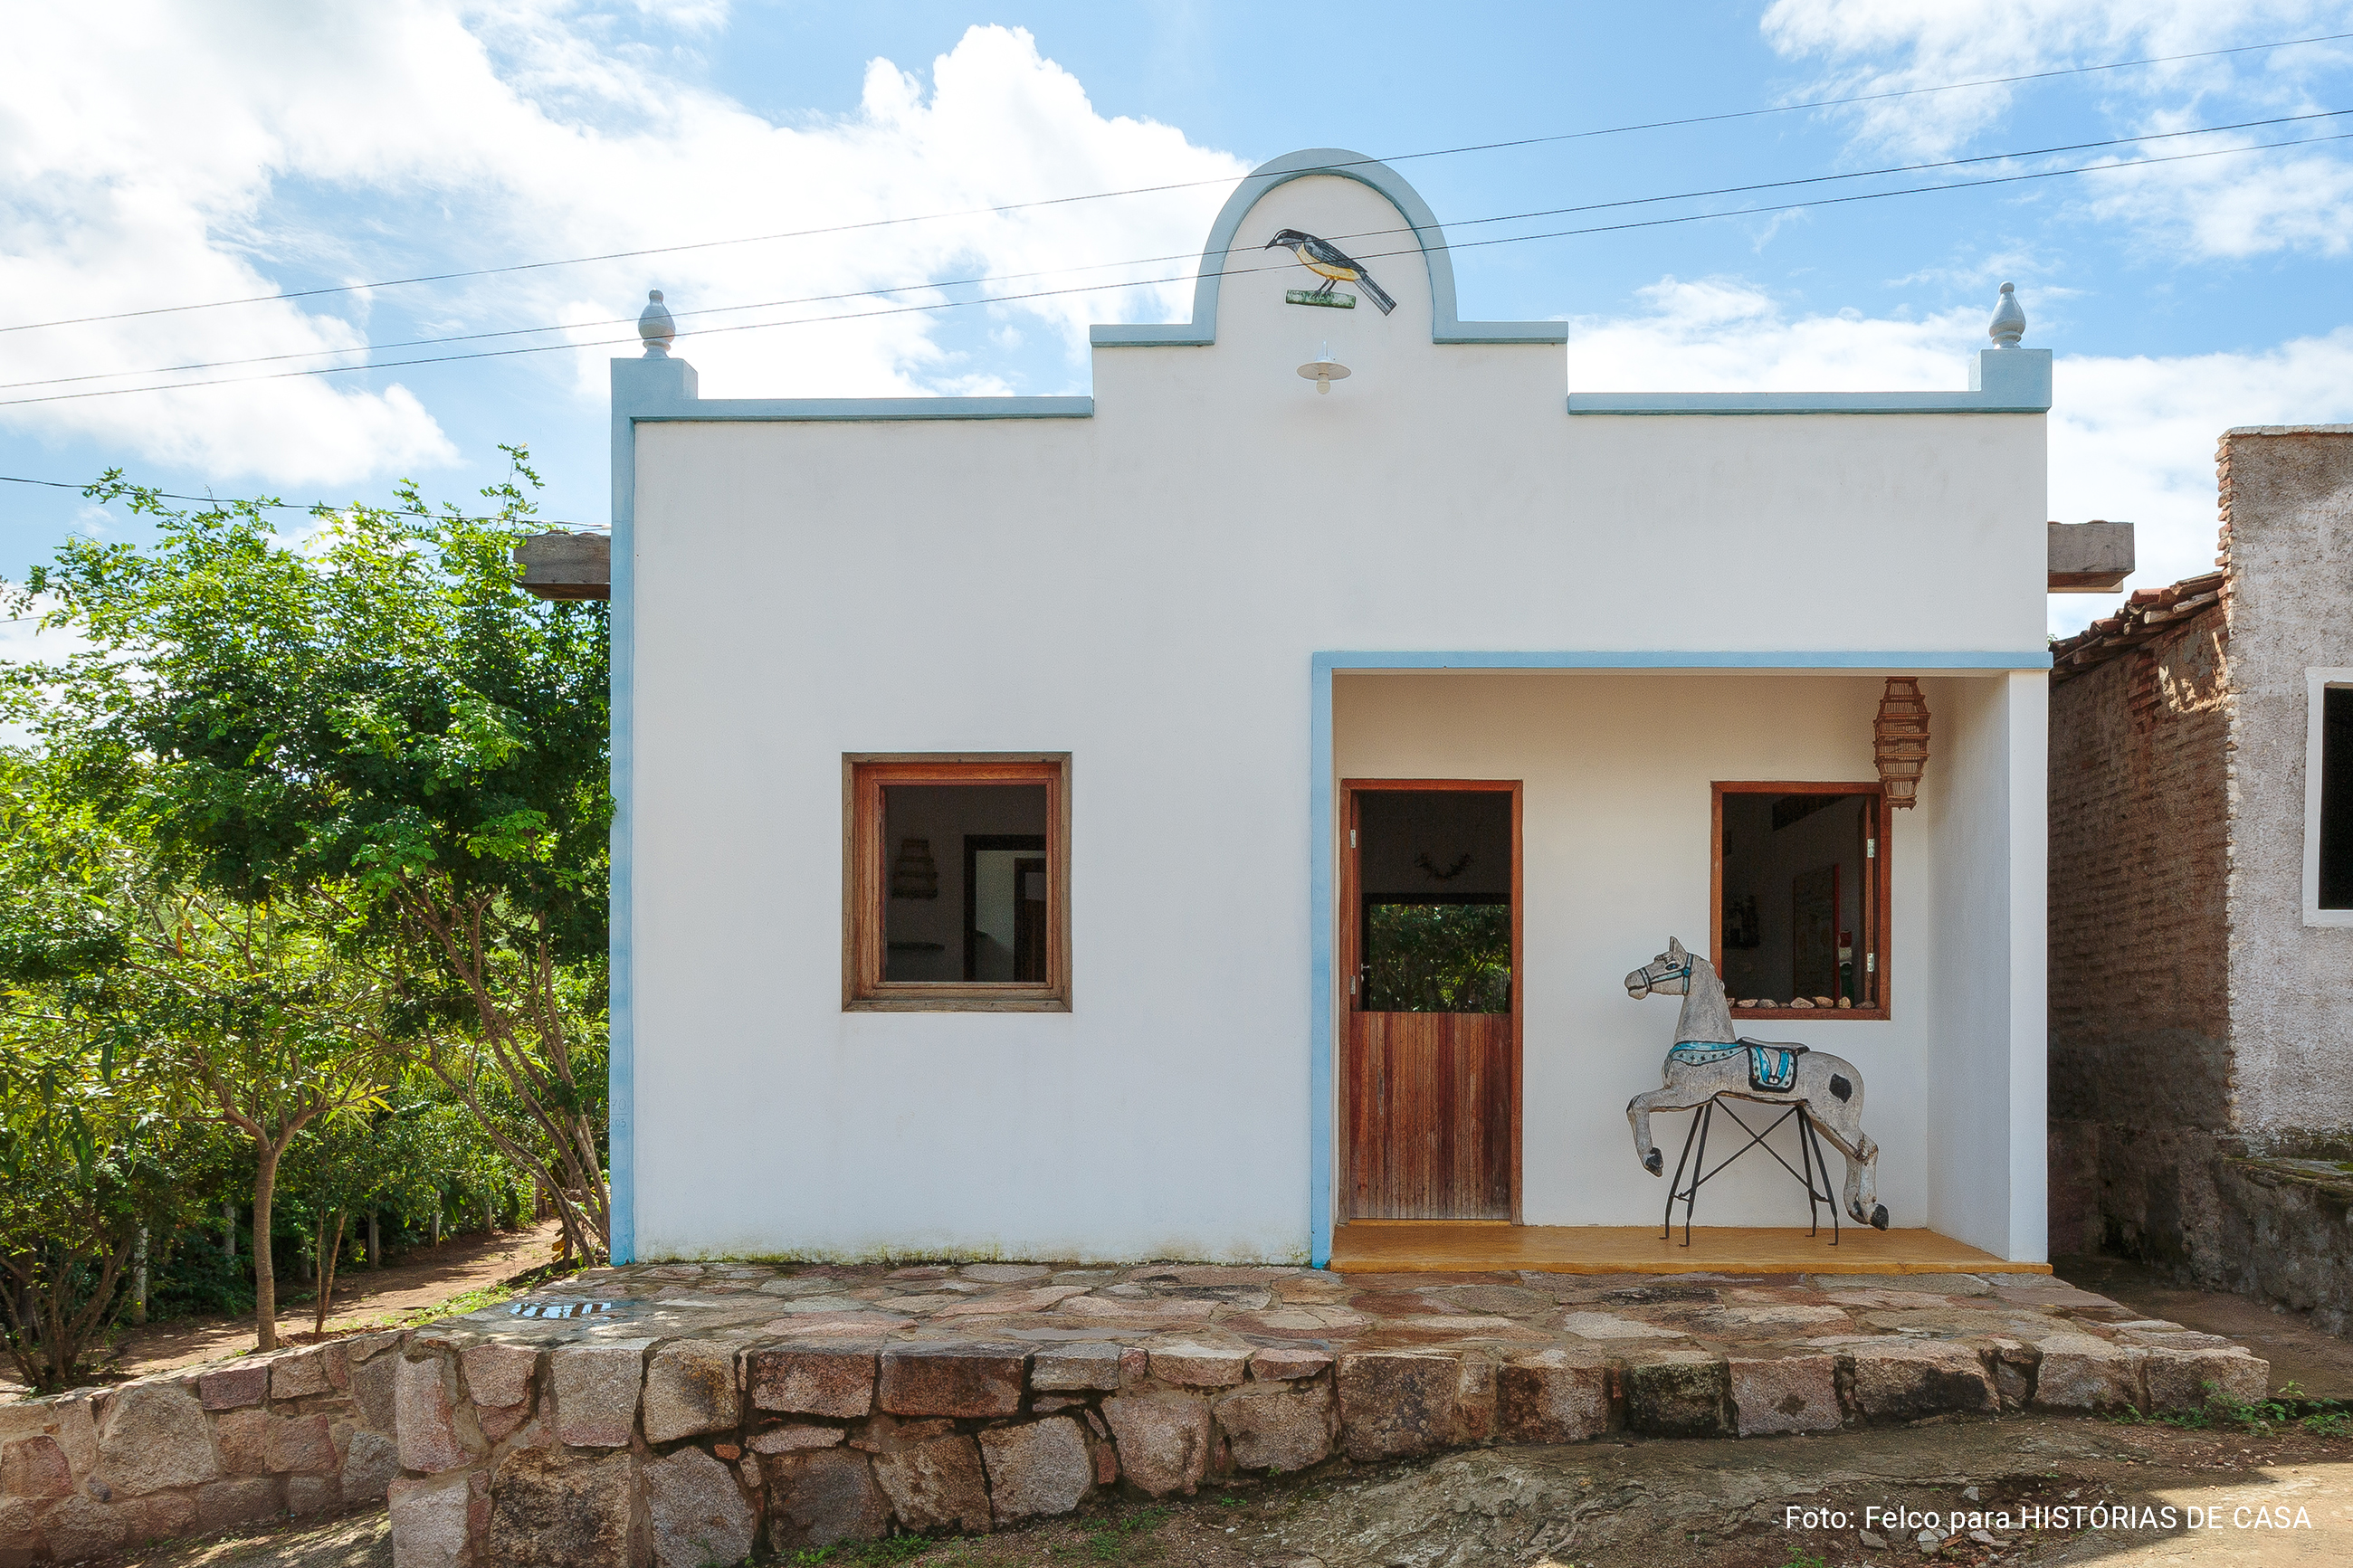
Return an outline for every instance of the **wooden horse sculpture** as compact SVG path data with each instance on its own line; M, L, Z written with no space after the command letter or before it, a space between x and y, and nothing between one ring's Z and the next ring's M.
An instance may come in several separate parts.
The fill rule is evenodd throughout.
M1846 1210L1857 1221L1884 1230L1890 1222L1887 1209L1874 1200L1877 1146L1862 1131L1863 1085L1859 1072L1843 1059L1795 1044L1753 1041L1736 1037L1723 985L1711 963L1695 957L1672 938L1667 952L1624 978L1629 995L1638 1000L1654 994L1684 997L1673 1044L1663 1063L1663 1087L1631 1099L1627 1109L1638 1155L1653 1176L1662 1174L1663 1161L1651 1136L1650 1117L1654 1110L1690 1110L1721 1095L1775 1105L1802 1102L1818 1131L1847 1161L1843 1194Z

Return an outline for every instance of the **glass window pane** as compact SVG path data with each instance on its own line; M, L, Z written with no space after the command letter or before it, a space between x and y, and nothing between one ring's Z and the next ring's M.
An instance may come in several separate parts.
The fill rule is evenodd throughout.
M1867 846L1873 830L1873 795L1862 794L1777 794L1726 791L1723 795L1723 929L1718 934L1718 957L1729 998L1759 1005L1780 1005L1801 998L1815 1005L1873 1005L1876 979L1867 964L1873 942L1875 863Z
M1049 792L1045 784L924 784L883 786L884 980L888 982L975 982L1045 985L1047 979L1046 859Z

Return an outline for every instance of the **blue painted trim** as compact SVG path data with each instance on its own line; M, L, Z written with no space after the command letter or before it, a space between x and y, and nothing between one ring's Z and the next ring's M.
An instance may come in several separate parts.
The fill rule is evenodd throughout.
M1083 419L1094 416L1094 400L1090 396L1053 396L756 399L696 399L690 393L684 400L638 411L635 417L641 422L677 421L884 421L1047 419Z
M1458 319L1455 283L1449 249L1435 215L1414 188L1389 166L1348 150L1326 148L1296 152L1268 162L1243 179L1224 205L1211 230L1201 258L1190 322L1172 324L1096 324L1089 330L1092 347L1207 346L1215 342L1220 280L1244 216L1263 196L1281 184L1306 176L1329 175L1356 180L1386 196L1411 227L1424 254L1432 296L1432 342L1443 343L1566 344L1568 327L1562 321L1463 322Z
M1334 862L1335 858L1333 695L1331 671L1317 655L1312 683L1310 837L1311 1030L1310 1080L1311 1098L1310 1247L1312 1267L1322 1268L1330 1261L1334 1224L1334 1133L1335 1091L1333 1048L1335 1037Z
M608 1158L612 1262L637 1261L634 1067L633 873L635 423L696 402L697 373L686 363L667 358L611 361L611 406L610 725L609 759L613 807L608 890Z
M1909 669L2047 670L2052 663L2047 651L1856 650L1321 651L1311 658L1310 897L1311 1261L1320 1268L1330 1260L1334 1224L1335 1005L1335 858L1334 675L1342 670L1605 668L1707 669L1711 668L1905 670Z
M1969 390L1850 393L1743 392L1734 393L1571 394L1567 401L1569 415L1651 416L1674 415L1946 414L2044 414L2052 407L2052 351L1981 350L1971 366Z
M1864 669L1899 671L1909 669L2048 670L2052 663L2048 650L1605 650L1544 651L1498 650L1436 651L1355 650L1318 652L1313 656L1316 670L1348 669L1488 668L1655 668Z

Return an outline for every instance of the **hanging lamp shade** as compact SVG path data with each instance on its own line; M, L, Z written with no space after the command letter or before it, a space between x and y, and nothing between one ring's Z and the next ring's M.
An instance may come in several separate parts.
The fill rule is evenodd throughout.
M1874 761L1887 801L1894 807L1911 807L1916 804L1916 790L1930 750L1930 714L1915 678L1888 678L1873 724Z
M916 900L935 900L938 896L938 873L927 838L911 837L902 838L901 849L892 868L889 895L893 899Z

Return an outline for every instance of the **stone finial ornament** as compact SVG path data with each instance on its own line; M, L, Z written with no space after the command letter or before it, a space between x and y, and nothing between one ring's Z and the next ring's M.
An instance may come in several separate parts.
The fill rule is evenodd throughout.
M2013 283L2004 282L2000 287L2000 299L1989 328L1989 335L2000 348L2009 349L2017 348L2026 328L2026 316L2015 295Z
M638 329L644 346L644 357L666 358L676 333L674 321L663 303L663 292L658 289L649 290L649 303L638 319Z

